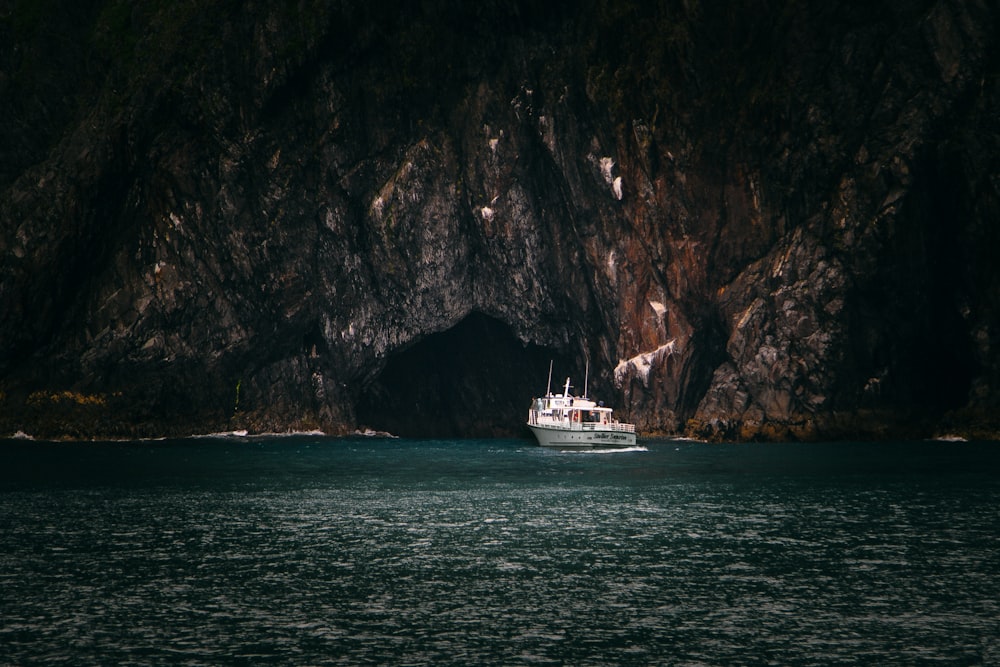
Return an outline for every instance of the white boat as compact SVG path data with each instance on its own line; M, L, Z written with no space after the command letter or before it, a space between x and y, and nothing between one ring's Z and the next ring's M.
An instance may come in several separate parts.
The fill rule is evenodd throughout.
M527 425L541 446L567 448L614 447L630 447L636 444L635 428L633 424L619 422L614 418L612 409L587 397L586 380L583 397L573 396L570 391L570 378L566 379L563 393L552 395L551 390L551 370L550 366L549 386L544 397L534 399L529 409Z

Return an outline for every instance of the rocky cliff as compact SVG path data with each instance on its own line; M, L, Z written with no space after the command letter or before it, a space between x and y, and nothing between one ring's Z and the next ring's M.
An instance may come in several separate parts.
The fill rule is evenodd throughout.
M997 433L1000 402L1000 116L997 10L986 0L875 2L716 1L450 2L94 0L73 4L16 0L0 13L0 431L84 437L175 434L244 428L260 432L318 428L336 434L364 426L415 435L519 434L529 399L544 390L549 361L582 386L584 362L591 364L590 388L645 431L730 439Z

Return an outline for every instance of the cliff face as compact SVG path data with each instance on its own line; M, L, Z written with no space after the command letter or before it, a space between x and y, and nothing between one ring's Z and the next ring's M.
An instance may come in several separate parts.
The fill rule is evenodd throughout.
M280 4L228 1L163 3L92 0L67 13L45 3L18 2L0 14L0 429L45 435L145 435L231 429L348 431L363 425L405 434L474 435L518 433L530 397L543 391L550 358L558 380L571 373L582 390L584 360L591 362L590 388L644 430L729 438L995 432L999 406L1000 134L996 11L984 0L851 3L592 2L543 4L499 0L464 8L439 0L397 4L306 1Z

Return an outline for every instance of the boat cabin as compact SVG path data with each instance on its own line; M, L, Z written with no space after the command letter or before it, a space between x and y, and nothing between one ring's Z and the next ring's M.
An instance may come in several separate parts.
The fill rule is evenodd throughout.
M607 424L612 422L612 409L596 403L588 399L559 394L535 399L532 411L536 420L547 421L553 423L572 423Z

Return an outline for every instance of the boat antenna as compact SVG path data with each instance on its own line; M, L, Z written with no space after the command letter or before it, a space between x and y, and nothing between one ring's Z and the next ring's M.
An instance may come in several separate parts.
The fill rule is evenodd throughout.
M550 360L550 366L549 370L547 388L546 392L546 396L551 396L551 382L553 366L553 362L554 361Z
M585 381L583 397L584 399L588 399L588 392L589 370L589 359L587 359L585 366Z

